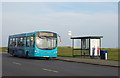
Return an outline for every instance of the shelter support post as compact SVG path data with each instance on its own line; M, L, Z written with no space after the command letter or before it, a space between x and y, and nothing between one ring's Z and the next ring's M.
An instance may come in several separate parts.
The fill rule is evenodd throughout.
M74 56L74 39L72 39L72 56Z

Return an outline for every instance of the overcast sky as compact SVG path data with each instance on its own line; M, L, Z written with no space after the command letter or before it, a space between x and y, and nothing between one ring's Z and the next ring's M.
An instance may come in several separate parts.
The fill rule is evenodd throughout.
M60 46L70 46L70 40L68 36L68 32L69 30L72 31L72 35L75 36L94 35L103 35L102 43L102 47L107 48L117 48L118 46L118 3L116 2L4 2L6 3L2 3L2 27L2 45L0 45L1 46L7 46L8 38L9 35L12 34L20 33L25 32L29 32L39 30L45 30L54 31L58 33L61 37L62 41L63 42L58 45ZM77 41L76 44L78 44Z

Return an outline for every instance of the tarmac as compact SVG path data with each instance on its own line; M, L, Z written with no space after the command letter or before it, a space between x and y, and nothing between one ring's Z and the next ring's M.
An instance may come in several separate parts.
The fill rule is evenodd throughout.
M64 57L60 56L55 59L59 60L72 62L83 63L84 63L97 65L110 66L115 67L119 67L120 65L119 66L119 61L114 61L102 59L95 59L97 58L91 59L92 58L87 58L81 57L83 58L79 57Z
M69 57L61 56L57 56L59 57L55 58L55 60L58 60L72 62L83 63L97 65L109 66L116 67L120 67L120 64L119 66L120 62L120 61L115 61L109 60L99 59L93 58L95 59L81 57ZM5 53L6 53L6 52L5 51Z

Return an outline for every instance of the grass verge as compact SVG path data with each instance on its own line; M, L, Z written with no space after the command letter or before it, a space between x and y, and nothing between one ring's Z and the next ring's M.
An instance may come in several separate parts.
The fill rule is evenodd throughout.
M100 50L108 50L108 60L112 60L117 61L119 60L120 62L119 53L120 49L112 48L103 48ZM72 48L68 47L59 47L58 50L58 55L61 56L71 56L72 58ZM80 55L81 51L79 50L75 50L75 55ZM89 58L87 57L89 56L85 57L85 58Z
M7 52L7 47L0 47L0 52Z
M103 48L100 50L108 50L108 60L120 61L120 57L119 59L120 54L120 52L119 54L120 49L112 48ZM58 50L58 55L61 56L68 56L72 57L72 48L70 47L59 47ZM3 52L7 52L7 47L0 47L0 51ZM81 51L79 50L75 50L75 55L79 55L80 55ZM88 56L84 56L86 57L82 57L85 58L90 58ZM77 56L77 57L78 57L79 56Z

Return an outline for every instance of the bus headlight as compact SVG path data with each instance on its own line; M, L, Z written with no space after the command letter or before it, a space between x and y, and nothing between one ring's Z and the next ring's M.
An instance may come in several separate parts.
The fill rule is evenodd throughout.
M37 51L35 50L35 52L39 52Z
M56 53L57 53L57 51L53 52Z

